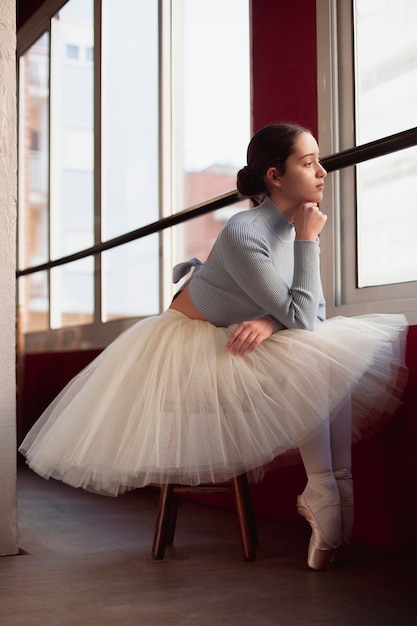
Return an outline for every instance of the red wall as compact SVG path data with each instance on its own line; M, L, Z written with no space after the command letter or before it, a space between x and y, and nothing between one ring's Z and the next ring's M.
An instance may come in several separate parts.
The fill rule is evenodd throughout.
M18 388L18 408L17 437L19 445L25 435L41 414L68 382L85 367L99 354L101 350L88 350L77 352L62 352L35 354L26 354L20 366L24 370L18 372L18 380L22 382L22 391Z
M285 0L254 0L252 4L252 25L253 127L254 131L271 122L289 121L298 123L308 128L316 137L318 131L316 37L316 0L299 0L292 2Z

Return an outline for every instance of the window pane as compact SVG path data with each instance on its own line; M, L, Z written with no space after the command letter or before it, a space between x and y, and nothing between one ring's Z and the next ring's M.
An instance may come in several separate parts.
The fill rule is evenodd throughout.
M360 191L358 195L358 242L359 264L359 287L406 282L417 280L417 259L415 237L417 230L417 207L415 197L415 189L417 182L417 148L411 148L404 151L385 156L362 164L358 167L357 178Z
M102 81L102 239L106 240L157 220L159 215L158 172L158 0L123 0L123 11L119 0L102 0L102 62L103 66Z
M417 41L415 35L415 25L417 21L417 3L413 0L355 0L356 133L357 144L365 143L412 127L417 126ZM413 148L359 165L357 171L358 286L363 287L405 282L417 280L417 266L413 236L417 226L415 191L417 180L416 149Z
M39 264L48 260L48 211L49 207L48 186L49 124L49 37L46 32L20 59L20 82L19 103L20 107L19 124L19 267L22 268Z
M51 224L51 259L70 254L93 244L94 205L93 188L93 64L88 52L93 47L93 0L70 0L62 9L52 23L51 123Z
M175 10L173 51L174 67L174 112L175 138L174 147L175 185L177 190L176 211L181 210L214 196L234 189L236 173L244 164L250 132L250 67L249 0L210 0L179 0L173 4Z
M356 124L357 142L361 144L410 128L417 126L417 41L416 37L417 7L415 0L355 0L355 44L356 88Z
M49 328L49 311L48 288L48 278L46 272L36 272L26 276L19 277L19 298L18 317L21 331L25 333L45 330Z
M156 278L158 274L158 235L155 234L112 249L102 253L103 294L103 321L130 317L151 315L159 312L159 282Z
M51 327L56 328L79 325L93 322L94 314L94 264L92 256L78 261L59 266L51 269Z
M173 52L175 81L174 86L174 149L175 211L179 211L236 188L236 173L246 163L246 150L250 135L250 63L249 0L211 0L178 0L173 7L175 11ZM225 220L232 213L249 205L246 203L194 220L175 229L174 259L179 261L194 255L205 260L213 242Z

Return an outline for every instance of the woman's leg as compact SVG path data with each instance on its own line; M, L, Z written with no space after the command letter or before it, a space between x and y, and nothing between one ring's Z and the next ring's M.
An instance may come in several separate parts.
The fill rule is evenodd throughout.
M350 471L351 467L352 426L351 405L350 395L337 410L330 422L330 441L332 461L332 466L334 470L346 469Z
M336 548L340 545L341 537L341 512L339 492L333 470L331 450L329 421L326 421L319 432L306 443L299 447L308 480L306 487L302 495L297 498L297 510L310 524L312 532L309 544L307 563L312 569L319 570L325 569L333 557Z
M341 535L341 518L339 493L333 469L330 430L330 422L325 422L320 431L306 443L300 446L300 452L308 480L306 487L302 495L314 515L322 533L329 543L335 546L339 546Z
M300 447L300 451L308 479L308 483L303 494L307 501L311 501L314 508L318 507L321 500L324 504L328 494L333 501L333 496L336 485L335 476L340 479L351 478L351 443L352 435L351 402L350 397L338 408L336 413L329 422L325 422L319 432L311 439ZM335 516L333 511L317 511L317 518L323 517L323 522L326 527L326 518ZM336 539L335 533L330 528L328 537L332 543L337 543L330 538ZM340 489L339 481L336 486Z
M341 504L342 518L342 538L344 543L349 543L351 539L354 517L353 482L352 484L351 463L352 427L351 406L351 400L350 396L339 409L330 424L330 435L333 467L338 486Z
M315 562L325 567L332 555L328 545L339 546L342 537L345 542L350 540L353 522L353 492L351 474L351 403L349 398L338 408L336 413L329 421L324 423L320 431L306 443L299 447L308 480L306 487L299 501L299 512L308 519L313 529L309 550L309 565L319 570L323 567L314 567Z

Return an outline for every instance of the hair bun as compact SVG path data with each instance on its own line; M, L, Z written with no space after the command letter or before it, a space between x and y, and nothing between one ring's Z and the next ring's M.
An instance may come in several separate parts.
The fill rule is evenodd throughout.
M254 171L249 165L245 165L237 174L237 188L239 192L243 195L247 197L252 197L264 192L263 182L259 180Z

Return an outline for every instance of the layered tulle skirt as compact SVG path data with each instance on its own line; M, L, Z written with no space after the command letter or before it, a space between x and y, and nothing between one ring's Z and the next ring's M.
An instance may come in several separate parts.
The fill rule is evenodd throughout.
M397 410L405 382L404 349L407 324L403 315L369 315L352 318L336 317L318 325L314 331L286 330L275 333L250 354L236 356L225 350L225 344L234 327L218 328L207 322L192 320L174 310L167 310L163 314L140 321L122 334L88 366L71 381L44 413L26 437L20 448L31 468L45 478L54 477L75 486L111 495L152 483L175 482L189 484L224 481L233 476L269 465L276 458L294 451L329 420L349 396L352 400L354 441L378 428Z

